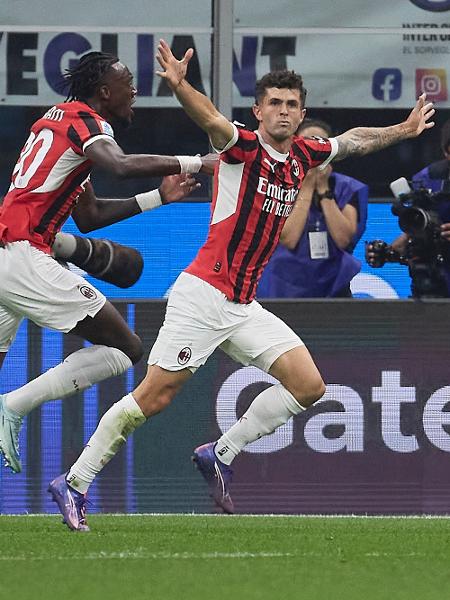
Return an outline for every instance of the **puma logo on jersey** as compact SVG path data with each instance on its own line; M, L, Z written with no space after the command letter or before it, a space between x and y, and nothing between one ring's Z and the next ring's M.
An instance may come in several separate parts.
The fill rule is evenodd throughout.
M275 169L277 165L277 162L272 163L266 158L264 158L264 162L266 162L269 166L273 174L274 172L275 174Z

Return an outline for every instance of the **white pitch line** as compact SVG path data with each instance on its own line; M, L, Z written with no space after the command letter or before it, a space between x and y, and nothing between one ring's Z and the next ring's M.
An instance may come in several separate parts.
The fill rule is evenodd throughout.
M209 518L229 520L243 518L249 518L256 519L260 518L291 519L347 519L382 520L386 519L399 520L446 520L450 519L450 515L430 515L426 514L422 515L370 515L348 514L338 514L334 515L326 514L237 514L230 515L226 514L196 513L96 513L92 515L95 518L106 518L125 517L129 518L150 517L170 517ZM0 515L0 519L19 518L50 517L48 518L60 517L60 513L31 513L29 514L6 514Z
M293 557L297 555L291 553L269 552L260 552L256 553L248 552L237 552L229 553L225 552L203 553L176 553L162 552L154 553L130 551L112 552L101 552L90 552L85 555L55 556L55 555L28 556L24 555L16 556L10 556L0 555L0 561L33 561L56 560L85 560L138 559L188 560L193 559L244 559L248 558L257 559Z
M143 551L129 551L111 552L102 551L98 552L90 552L84 555L59 556L55 555L28 556L24 555L9 556L1 555L0 561L9 562L87 560L185 560L246 559L299 558L310 558L331 559L338 556L338 552L333 553L307 552L286 553L276 552L233 552L193 553L188 552L180 553L159 552L155 553ZM369 552L358 555L371 558L401 558L405 559L410 558L423 558L427 554L412 552L403 554L383 552Z

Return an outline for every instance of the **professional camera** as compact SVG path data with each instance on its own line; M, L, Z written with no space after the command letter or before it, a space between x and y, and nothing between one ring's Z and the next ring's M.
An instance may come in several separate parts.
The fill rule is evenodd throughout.
M413 297L449 297L447 284L443 269L444 265L450 266L450 245L441 235L441 221L438 210L438 205L444 201L450 202L450 193L446 192L433 193L424 187L411 187L407 180L403 177L389 184L395 197L391 210L394 215L398 217L399 226L407 235L406 243L400 252L381 240L376 240L366 243L366 260L373 267L377 268L381 267L387 262L397 262L408 266L411 279L411 289Z
M400 229L412 237L418 238L432 242L436 241L440 243L443 241L440 234L440 226L442 223L437 210L438 204L444 200L450 200L450 194L441 192L433 193L430 190L423 187L412 189L406 179L402 177L390 184L390 186L395 198L391 209L392 213L398 217Z

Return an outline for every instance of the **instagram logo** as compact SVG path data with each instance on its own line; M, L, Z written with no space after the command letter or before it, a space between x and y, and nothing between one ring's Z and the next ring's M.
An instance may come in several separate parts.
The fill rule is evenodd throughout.
M442 101L446 101L448 98L446 71L445 69L416 69L416 92L417 96L425 92L427 95L427 99L435 102Z

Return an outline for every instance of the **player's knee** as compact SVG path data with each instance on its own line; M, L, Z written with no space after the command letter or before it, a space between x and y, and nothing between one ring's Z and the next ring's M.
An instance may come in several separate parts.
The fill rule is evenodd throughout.
M313 382L308 390L306 402L305 406L310 406L320 400L325 393L326 389L325 383L323 381L320 377Z
M322 397L326 391L326 387L321 377L319 376L310 381L307 386L301 386L296 390L292 390L291 392L296 400L301 406L306 407L310 407Z

